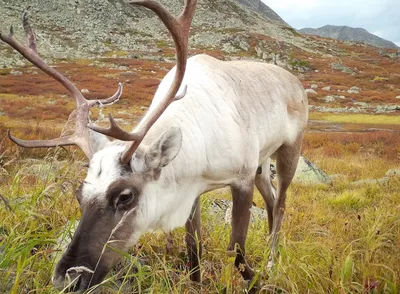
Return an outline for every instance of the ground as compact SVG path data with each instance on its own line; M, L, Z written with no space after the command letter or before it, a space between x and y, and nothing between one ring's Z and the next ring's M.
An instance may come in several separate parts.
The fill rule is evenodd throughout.
M251 225L247 241L247 254L249 261L258 272L257 279L267 293L399 293L400 286L400 177L391 177L384 185L378 182L360 185L351 184L357 180L383 178L388 170L400 167L400 120L398 113L372 114L368 112L361 114L311 112L308 130L304 139L303 154L334 178L333 185L306 185L294 184L290 186L280 244L280 258L272 272L266 270L269 252L268 224L261 218ZM83 155L74 148L51 150L25 150L14 145L6 138L6 130L11 129L14 135L25 138L49 138L58 136L74 104L61 87L33 67L0 70L0 220L0 293L55 293L50 281L60 236L71 231L74 223L80 216L79 206L72 193L84 176L85 170L81 168ZM174 232L173 254L166 254L164 234L146 234L131 252L122 255L123 261L106 280L102 291L108 293L242 293L245 285L226 252L231 227L209 212L212 200L216 198L229 199L230 195L223 191L215 191L202 196L202 228L204 255L201 262L203 282L201 287L190 283L187 271L183 228ZM114 116L133 123L137 122L149 104L159 82L172 63L109 57L96 60L82 60L58 63L58 69L74 80L79 89L89 89L88 98L102 98L113 93L118 81L124 81L124 98L110 109ZM310 98L310 105L324 105L322 87L331 86L331 91L346 91L353 86L361 87L361 93L351 95L331 106L345 107L347 103L354 103L351 96L359 102L394 105L400 88L400 75L397 62L378 54L370 57L380 61L378 65L367 61L361 64L348 64L360 60L372 52L371 47L353 47L353 52L360 59L343 57L344 63L351 68L357 67L361 73L354 76L330 68L331 57L322 58L302 53L294 53L299 60L308 60L315 69L307 73L297 73L306 89L317 83L317 95ZM254 202L259 208L263 206L261 196L256 192ZM100 117L97 109L92 113L92 118Z

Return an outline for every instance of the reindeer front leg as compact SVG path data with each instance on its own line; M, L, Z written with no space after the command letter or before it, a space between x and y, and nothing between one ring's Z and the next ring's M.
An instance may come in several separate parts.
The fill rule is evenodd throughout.
M253 179L244 185L238 186L232 185L231 187L233 204L232 211L232 230L230 244L228 250L232 252L234 249L236 254L235 265L239 270L242 276L246 281L250 281L254 275L254 271L250 268L245 259L245 244L250 218L250 208L252 207L253 201L254 181Z
M189 260L190 280L197 282L201 282L201 278L200 263L202 253L201 232L201 218L200 201L200 197L198 197L195 202L192 209L191 213L186 223L186 242Z

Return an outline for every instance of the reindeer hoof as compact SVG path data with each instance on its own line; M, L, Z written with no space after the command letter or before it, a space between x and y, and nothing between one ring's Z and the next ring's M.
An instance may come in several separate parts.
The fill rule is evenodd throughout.
M235 250L227 250L227 256L232 257L236 257L237 254Z

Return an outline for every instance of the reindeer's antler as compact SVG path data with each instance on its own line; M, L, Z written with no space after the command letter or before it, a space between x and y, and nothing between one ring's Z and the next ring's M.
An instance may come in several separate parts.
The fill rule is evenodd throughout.
M86 100L81 93L71 81L59 72L45 63L43 59L37 54L35 36L28 20L28 12L25 11L22 19L28 45L27 47L19 43L14 37L13 29L11 26L9 35L4 35L0 33L0 39L19 52L20 54L47 74L56 80L73 95L76 101L77 109L75 132L71 135L49 140L25 140L19 139L11 135L9 130L8 133L9 138L15 143L23 147L35 148L40 147L51 147L73 145L78 145L89 159L92 157L93 153L92 147L90 146L89 133L87 126L89 119L89 108L95 106L109 105L117 102L122 94L122 85L120 82L117 92L112 96L106 99L94 100Z
M176 46L177 60L176 70L174 79L166 95L147 117L145 121L141 125L139 129L131 133L124 131L116 124L114 119L110 115L110 128L106 129L95 126L88 126L93 130L120 140L127 141L133 141L124 152L121 158L121 162L125 163L129 162L132 156L152 126L173 101L181 99L186 93L186 86L182 94L176 96L179 89L182 83L185 71L188 52L188 40L190 28L194 14L196 4L197 0L185 0L185 6L181 14L177 18L171 15L162 5L155 1L151 0L139 0L128 2L131 4L140 5L154 11L165 25L171 34L174 40Z

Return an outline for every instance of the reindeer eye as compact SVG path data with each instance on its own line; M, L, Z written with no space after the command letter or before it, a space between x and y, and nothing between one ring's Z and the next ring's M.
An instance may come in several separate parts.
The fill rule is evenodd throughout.
M116 207L122 207L131 203L134 198L133 196L134 196L131 190L129 189L125 189L118 195L116 203Z

